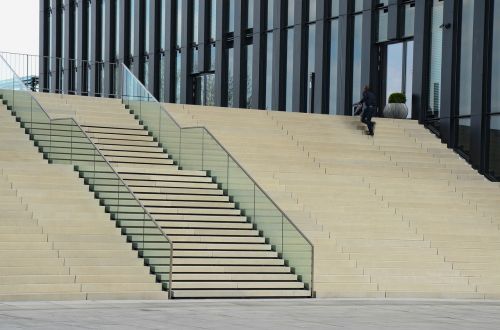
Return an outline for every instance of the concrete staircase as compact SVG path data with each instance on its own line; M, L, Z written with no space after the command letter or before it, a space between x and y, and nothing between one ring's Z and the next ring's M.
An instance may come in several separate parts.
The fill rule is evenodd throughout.
M318 296L339 297L500 298L499 256L500 238L500 185L486 180L424 128L413 121L378 119L375 138L364 135L360 118L230 109L167 104L167 109L183 126L205 125L266 189L282 208L286 211L315 244L315 290Z
M174 298L247 297L310 297L311 292L298 277L266 240L253 226L229 198L204 171L181 170L138 120L126 110L119 100L45 94L38 94L37 98L52 116L74 116L97 146L173 242L173 262L172 289ZM129 217L115 216L115 220L129 240L133 242L159 281L163 282L165 289L169 282L170 262L170 252L155 234L154 229L141 227L141 220ZM96 193L96 195L111 213L119 207L116 192L109 190L105 177L95 178L95 172L88 168L80 168L80 173ZM48 129L39 128L28 130L37 139L42 139ZM139 243L140 239L134 237L148 231L147 243ZM61 152L59 158L63 160L68 156ZM41 151L46 152L48 147L42 146Z
M35 300L156 299L166 299L167 295L132 249L110 220L109 216L94 198L70 166L48 164L30 141L5 105L0 105L0 294L0 301Z

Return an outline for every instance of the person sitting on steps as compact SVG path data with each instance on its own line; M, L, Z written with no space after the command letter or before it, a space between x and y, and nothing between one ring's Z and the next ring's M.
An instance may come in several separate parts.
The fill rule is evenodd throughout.
M373 136L374 134L374 127L376 123L372 121L372 118L375 114L377 106L376 94L372 92L370 86L366 85L363 90L363 98L357 104L363 104L363 111L361 115L361 122L367 125L368 130L367 134Z

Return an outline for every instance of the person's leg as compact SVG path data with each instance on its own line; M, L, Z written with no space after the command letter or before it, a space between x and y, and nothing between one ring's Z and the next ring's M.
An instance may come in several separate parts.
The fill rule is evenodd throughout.
M372 107L368 107L366 113L367 113L366 116L365 121L366 119L366 126L367 124L369 134L372 135L374 134L374 132L373 128L374 124L372 121L373 113L373 109Z

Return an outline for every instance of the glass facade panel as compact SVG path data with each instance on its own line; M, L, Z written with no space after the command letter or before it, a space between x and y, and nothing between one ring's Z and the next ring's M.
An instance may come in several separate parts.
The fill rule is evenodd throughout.
M288 113L292 111L292 98L293 66L293 59L294 55L293 50L293 30L294 29L290 28L286 30L287 32L287 41L286 64L286 98L285 109Z
M179 49L177 52L176 50L175 69L175 103L180 103L180 99L181 75L181 52Z
M185 0L173 0L177 2L176 3L177 14L176 19L176 43L177 47L180 47L181 43L182 29L182 2Z
M268 30L272 30L274 26L273 27L274 11L274 6L275 0L268 0L267 3L267 28Z
M306 76L307 86L307 101L306 105L308 112L313 112L314 106L314 94L313 96L314 88L314 83L315 61L315 47L316 27L315 23L308 26L308 43L307 72Z
M265 92L266 90L265 103L265 108L270 111L272 107L272 72L273 64L272 66L273 57L272 59L273 49L273 33L269 32L266 36L266 85Z
M471 131L470 133L471 125L471 120L470 116L465 118L460 118L458 122L458 131L457 129L458 140L457 147L467 154L471 153L470 152Z
M254 16L254 0L248 0L248 13L247 26L249 29L253 28Z
M329 70L329 105L328 114L337 114L337 95L338 67L338 57L339 31L338 20L337 19L330 21L330 47Z
M359 12L363 10L363 1L365 0L354 0L355 4L354 5L354 12Z
M251 107L252 97L253 93L252 86L252 82L253 54L253 46L254 45L250 44L246 46L245 45L246 50L247 60L247 64L246 71L247 69L246 90L246 107L249 108Z
M404 8L404 21L405 19L404 28L404 36L407 37L411 37L414 35L415 13L415 6L412 4L406 4Z
M491 116L490 124L489 143L489 150L488 159L489 173L498 180L500 180L500 115Z
M492 42L492 47L491 58L492 62L491 69L491 94L490 113L500 113L500 91L500 70L500 0L495 0L494 3L493 35Z
M440 118L440 107L441 85L441 68L443 35L443 31L441 27L443 23L443 2L436 0L434 0L432 11L431 36L430 63L429 61L429 85L428 98L429 102L428 106L427 119Z
M287 25L290 26L294 24L294 14L295 4L295 0L287 0Z
M330 17L337 17L339 14L339 8L340 0L330 0Z
M200 8L200 0L194 0L193 3L193 43L198 44L199 42L199 28Z
M355 15L354 18L354 24L353 47L353 78L352 76L353 86L351 104L358 102L361 98L361 62L362 56L361 52L362 48L362 15Z
M235 13L235 0L230 0L227 2L229 7L228 10L229 18L228 31L226 32L234 32ZM241 0L237 0L239 1Z
M217 16L216 7L217 1L215 0L210 0L211 3L210 8L210 39L213 41L217 40L216 39L216 24Z
M473 30L474 0L463 0L462 5L462 21L460 49L460 64L459 97L459 115L462 116L471 114L471 89L472 67L473 43Z
M387 40L388 26L388 9L382 9L378 11L378 36L377 41L382 42L380 41L385 41Z
M316 20L316 13L317 5L316 0L309 0L309 8L308 13L309 19L307 20L311 22Z

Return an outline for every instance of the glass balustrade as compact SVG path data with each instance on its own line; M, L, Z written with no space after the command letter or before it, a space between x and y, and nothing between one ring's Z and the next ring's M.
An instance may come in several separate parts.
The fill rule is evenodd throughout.
M73 167L99 200L101 204L120 228L128 240L139 253L147 261L150 256L163 258L166 266L162 273L156 274L162 281L165 289L171 294L172 254L172 243L167 235L112 167L82 128L73 118L52 118L48 112L37 102L30 89L17 75L0 54L0 94L4 102L39 150L50 163L65 164Z
M219 185L248 219L260 232L292 269L311 292L313 288L313 246L310 242L255 181L205 127L190 127L182 128L160 103L153 97L127 67L122 66L122 101L139 119L166 150L181 169L206 171Z

